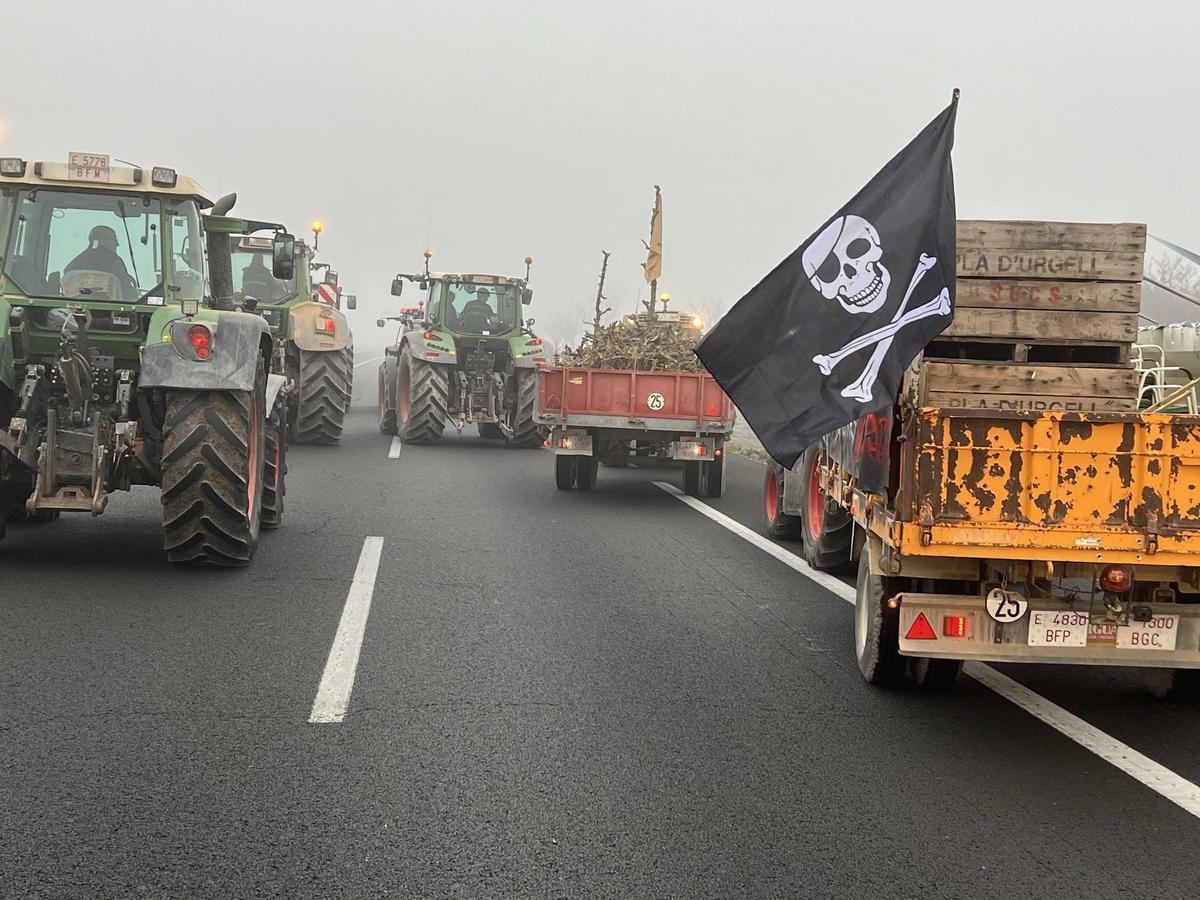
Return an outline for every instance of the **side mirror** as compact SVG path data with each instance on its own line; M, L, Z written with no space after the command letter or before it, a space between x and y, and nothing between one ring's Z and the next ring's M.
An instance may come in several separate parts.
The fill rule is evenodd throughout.
M335 270L327 269L324 278L324 285L336 287L338 284L338 274Z
M421 291L426 291L428 288L428 283L422 279L418 286Z
M531 317L525 320L525 327L532 328L535 323L535 319Z
M294 236L285 232L281 232L276 234L272 242L272 274L274 278L285 281L289 281L294 277L295 259L295 240Z
M356 309L356 295L346 295L345 299L347 308L351 310Z
M526 287L522 289L522 301L523 305L528 305L532 302L533 292L531 288Z
M403 280L399 278L395 278L392 282L390 292L392 296L398 297L402 295L403 287Z
M382 319L377 319L376 322L377 327L383 328L385 325L385 320L381 318Z

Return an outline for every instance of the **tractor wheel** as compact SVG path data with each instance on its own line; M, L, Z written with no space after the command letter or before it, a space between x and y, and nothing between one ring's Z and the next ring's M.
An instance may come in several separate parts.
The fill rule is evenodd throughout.
M717 499L723 496L725 480L725 457L721 456L715 460L700 464L704 470L704 497Z
M260 356L253 388L249 391L168 391L161 465L164 544L169 562L226 566L248 566L257 545L263 512L266 366Z
M330 445L340 442L346 414L351 402L353 378L353 351L348 348L335 351L317 351L299 350L298 408L293 430L297 442Z
M405 442L417 444L437 442L442 436L449 406L449 382L445 368L415 358L407 345L400 355L397 386L397 422L400 435Z
M477 427L480 437L490 440L503 440L505 436L499 424L495 423L478 423Z
M577 462L576 485L580 491L591 491L596 486L599 464L598 458L589 456L576 457Z
M864 547L858 565L855 611L855 648L857 661L862 675L869 683L884 687L896 686L903 678L906 660L899 654L899 611L888 607L888 601L898 593L900 585L897 580L873 574L869 562L869 548Z
M381 433L389 435L397 435L396 406L393 385L388 383L386 363L381 363L378 374L378 428Z
M286 490L287 456L289 430L288 415L289 406L284 398L280 398L267 424L264 443L264 462L262 512L262 529L278 528L282 520Z
M537 377L534 369L516 369L513 376L516 380L516 395L514 405L510 415L511 436L508 441L510 446L520 448L542 447L546 436L546 430L535 422Z
M801 463L796 469L798 475L807 479L804 485L803 522L804 555L810 566L820 571L836 572L849 570L852 564L851 547L853 522L848 512L829 502L820 486L819 471L822 459L820 448L813 445L801 456Z
M560 455L555 455L555 469L556 487L560 490L570 490L575 484L578 470L576 461L579 457Z
M786 477L783 468L771 462L767 469L764 485L764 499L763 503L765 530L768 536L776 539L792 541L801 540L803 536L803 524L800 516L790 515L783 512L784 482Z

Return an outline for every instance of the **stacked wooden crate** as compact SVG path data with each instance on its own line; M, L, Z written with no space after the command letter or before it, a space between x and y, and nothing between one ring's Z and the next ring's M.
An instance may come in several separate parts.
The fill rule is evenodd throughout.
M1118 412L1137 409L1138 374L1130 361L1130 349L1137 336L1146 228L1139 224L1084 224L1055 222L959 220L957 231L957 276L954 322L927 347L917 369L918 405L950 408Z

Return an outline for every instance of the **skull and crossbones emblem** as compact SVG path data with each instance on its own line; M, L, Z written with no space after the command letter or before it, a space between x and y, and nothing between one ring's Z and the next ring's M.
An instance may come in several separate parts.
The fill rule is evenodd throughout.
M877 231L871 223L859 216L848 214L831 221L805 249L802 256L804 270L812 285L826 300L835 301L849 314L862 315L874 313L885 305L891 280L890 273L882 261L883 248ZM858 337L830 354L819 354L812 359L825 376L845 358L873 344L875 348L860 376L841 391L842 396L862 402L870 401L881 364L892 344L895 335L906 326L918 320L950 313L949 291L945 286L935 298L911 310L907 308L912 294L926 272L936 264L937 259L922 252L904 296L890 323Z

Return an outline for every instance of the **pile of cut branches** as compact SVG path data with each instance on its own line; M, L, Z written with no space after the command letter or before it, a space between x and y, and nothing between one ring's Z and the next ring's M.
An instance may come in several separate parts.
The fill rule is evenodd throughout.
M563 351L561 363L576 367L618 369L634 369L642 371L702 371L702 366L692 350L698 338L697 332L679 323L648 320L644 317L630 318L597 327L584 337L578 347L569 347Z

